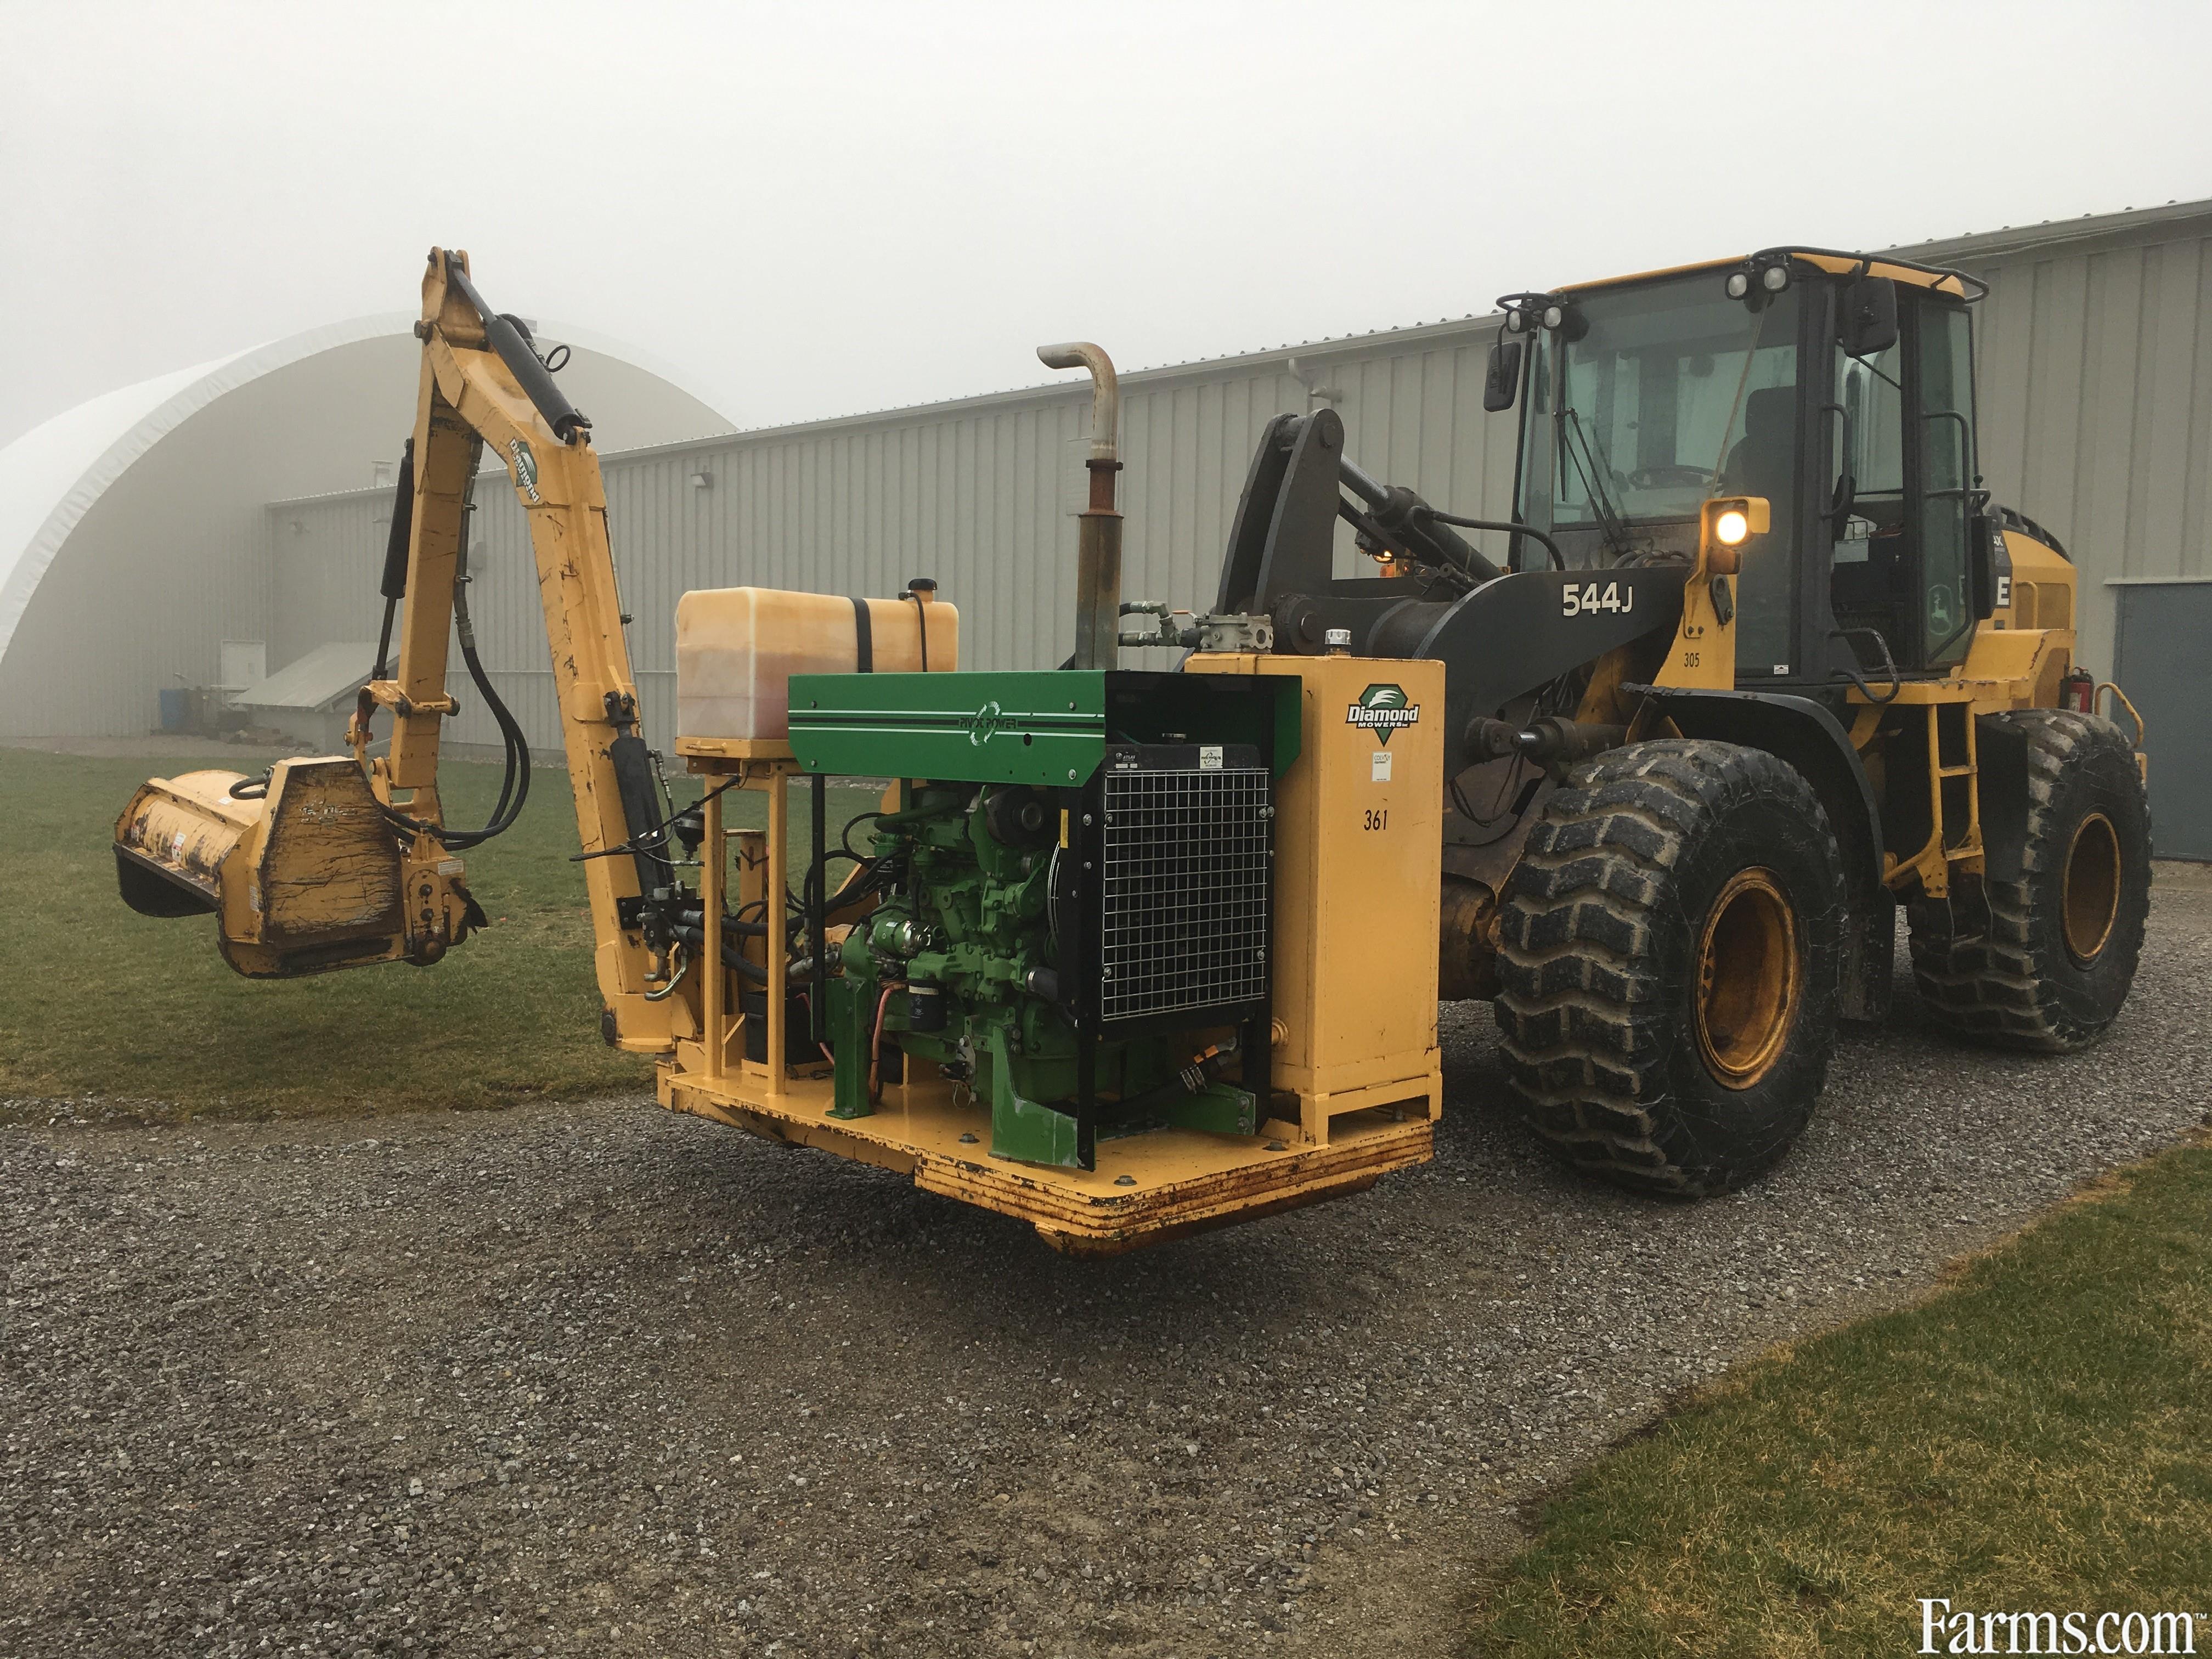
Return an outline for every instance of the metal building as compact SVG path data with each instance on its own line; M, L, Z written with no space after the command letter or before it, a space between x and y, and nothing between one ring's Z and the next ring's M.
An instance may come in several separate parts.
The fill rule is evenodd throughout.
M375 618L363 619L354 572L331 611L353 617L351 629L283 635L272 628L271 610L299 567L276 559L270 498L370 483L379 460L395 461L411 423L421 360L411 314L387 313L330 324L233 356L118 389L56 416L0 449L0 736L135 736L156 726L163 691L240 685L334 640L374 637ZM681 385L680 371L646 365L632 349L557 325L545 332L573 347L572 380L591 401L611 441L636 443L730 429L731 421Z
M686 588L749 583L845 592L889 592L925 574L962 605L967 665L1002 668L1055 665L1070 644L1074 512L1081 503L1088 392L1073 382L608 456L610 514L649 719L663 730L672 712L672 611ZM1980 235L1899 251L1969 268L1993 285L1978 319L1983 465L1991 489L2063 537L2082 571L2082 656L2100 677L2111 673L2120 585L2166 588L2212 575L2212 205L2197 203ZM1510 508L1514 417L1482 413L1480 381L1497 319L1486 315L1130 374L1123 377L1127 594L1206 604L1253 445L1272 416L1333 402L1346 419L1355 459L1462 513L1499 517ZM389 502L363 493L276 504L272 629L289 651L361 634ZM527 544L511 494L491 487L477 515L475 609L487 656L536 741L556 742ZM1024 368L1027 342L1009 342L1006 372ZM490 728L465 722L462 738L489 741Z
M1995 493L2059 534L2081 571L2081 656L2101 678L2120 669L2150 720L2164 775L2212 775L2212 726L2165 663L2212 612L2212 202L2197 202L1960 238L1896 251L1969 269L1992 285L1977 315L1982 466ZM1073 639L1073 512L1082 504L1088 392L1079 378L1056 385L617 453L605 458L611 524L650 732L672 730L673 605L689 587L751 584L882 595L924 574L962 606L966 665L1000 668L1056 665ZM1125 374L1123 380L1127 595L1206 605L1251 449L1269 417L1329 402L1346 417L1354 459L1460 512L1497 518L1510 510L1514 417L1482 413L1482 372L1498 320L1487 314ZM254 593L273 665L372 629L389 495L360 491L275 502L266 508L264 578ZM474 607L486 659L536 744L558 746L534 574L512 492L488 479L477 517ZM42 670L106 731L143 730L151 710L95 690L100 665L55 659ZM1029 342L1006 342L1006 377L1033 374ZM490 722L473 708L455 736L491 742ZM1532 285L1604 273L1552 270L1534 262Z

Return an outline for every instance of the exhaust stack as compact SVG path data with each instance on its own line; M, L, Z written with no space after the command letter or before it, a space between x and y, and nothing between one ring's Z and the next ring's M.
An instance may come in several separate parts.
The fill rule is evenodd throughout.
M1079 518L1076 642L1071 666L1077 669L1110 669L1116 665L1119 637L1122 516L1117 508L1115 474L1122 468L1118 458L1118 381L1112 362L1102 348L1085 341L1038 347L1037 356L1048 368L1088 369L1093 381L1092 441L1087 462L1090 476L1088 506Z

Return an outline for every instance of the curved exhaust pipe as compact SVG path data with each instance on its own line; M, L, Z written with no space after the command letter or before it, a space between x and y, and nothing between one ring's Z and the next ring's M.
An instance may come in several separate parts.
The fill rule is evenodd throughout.
M1085 368L1093 382L1091 445L1086 465L1090 473L1089 503L1079 520L1076 646L1070 666L1078 669L1110 669L1116 665L1119 636L1122 518L1116 503L1115 474L1121 470L1117 442L1119 409L1118 380L1109 356L1098 346L1085 341L1038 347L1037 356L1048 367L1063 369Z

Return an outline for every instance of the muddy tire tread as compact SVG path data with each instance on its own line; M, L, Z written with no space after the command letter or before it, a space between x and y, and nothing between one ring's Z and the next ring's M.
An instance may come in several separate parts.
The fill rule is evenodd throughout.
M1984 937L1955 938L1950 905L1921 897L1908 904L1912 968L1920 998L1930 1021L1953 1036L1993 1046L2049 1053L2073 1052L2101 1036L2110 1021L2089 1024L2073 1016L2057 996L2056 984L2037 963L2038 880L2064 859L2069 837L2055 820L2063 776L2100 745L2127 747L2118 728L2106 720L2072 710L2039 708L1995 715L2023 732L2027 738L2028 815L2021 880L1984 882L1990 928ZM2124 973L2130 981L2143 943L2143 917L2124 908L2106 949L2119 953Z
M1827 823L1811 787L1793 769L1765 752L1715 741L1674 739L1639 744L1586 763L1551 799L1513 874L1501 910L1497 1012L1509 1077L1532 1129L1572 1165L1617 1184L1655 1194L1692 1199L1741 1183L1737 1178L1686 1166L1671 1143L1654 1074L1670 1039L1653 940L1687 840L1735 795L1755 792L1779 795L1807 820ZM1840 871L1840 856L1828 832L1828 860Z

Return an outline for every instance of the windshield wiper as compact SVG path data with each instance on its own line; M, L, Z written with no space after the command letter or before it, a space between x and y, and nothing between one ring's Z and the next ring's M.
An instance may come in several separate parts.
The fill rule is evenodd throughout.
M1603 480L1604 468L1576 410L1563 404L1558 419L1559 448L1576 466L1597 517L1601 536L1616 558L1626 556L1631 550L1626 524ZM1566 440L1567 423L1571 422L1574 434L1580 441L1582 454L1578 455Z

